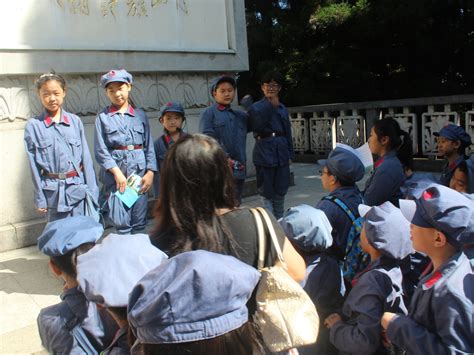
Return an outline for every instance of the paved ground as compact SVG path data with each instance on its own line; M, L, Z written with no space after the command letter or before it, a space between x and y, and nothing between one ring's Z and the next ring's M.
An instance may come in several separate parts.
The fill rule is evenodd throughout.
M41 308L59 302L59 295L62 290L62 283L52 275L48 267L48 259L38 252L36 245L31 247L0 253L0 354L46 354L41 345L37 331L36 318ZM285 206L289 207L304 203L314 205L324 194L321 184L318 166L311 164L296 164L291 165L295 176L295 186L289 188ZM243 204L249 206L255 206L260 205L260 200L256 195L244 199Z

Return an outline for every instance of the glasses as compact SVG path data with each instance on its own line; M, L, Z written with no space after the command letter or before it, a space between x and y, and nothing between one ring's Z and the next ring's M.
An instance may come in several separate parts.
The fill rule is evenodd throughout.
M271 84L265 83L264 82L263 87L271 89L279 89L281 86L278 84Z

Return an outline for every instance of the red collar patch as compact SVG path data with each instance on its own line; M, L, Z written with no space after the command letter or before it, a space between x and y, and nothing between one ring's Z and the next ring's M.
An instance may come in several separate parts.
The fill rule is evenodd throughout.
M440 271L436 271L431 278L427 280L424 284L425 288L429 288L431 287L442 278L443 275L442 274Z
M217 109L220 111L222 111L226 110L227 106L220 104L218 104Z
M165 135L165 139L168 144L170 143L172 139L171 135Z
M377 168L383 163L384 159L384 157L380 157L382 158L379 158L376 162L374 166L376 167L374 168Z
M52 118L48 115L47 115L44 120L46 127L50 127L54 122ZM63 115L60 119L59 123L62 123L69 126L70 125L70 121L68 117L65 115Z
M50 116L46 116L44 120L44 122L46 126L46 127L50 127L53 123L53 121L51 117Z
M114 105L110 105L108 109L108 113L110 114L114 114L118 112L118 110ZM128 110L124 112L127 113L133 116L135 116L135 110L130 104L127 109Z
M62 122L67 125L71 125L70 124L69 118L65 115L63 115L63 120Z

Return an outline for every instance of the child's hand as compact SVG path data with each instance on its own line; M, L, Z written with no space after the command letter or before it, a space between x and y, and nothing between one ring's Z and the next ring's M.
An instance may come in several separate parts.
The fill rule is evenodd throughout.
M382 317L381 320L381 324L384 330L386 330L387 329L390 322L396 315L395 313L387 312L385 312Z
M140 194L144 194L144 193L148 192L151 187L153 182L154 172L150 170L148 170L145 174L142 179L141 184Z
M127 179L118 167L115 167L110 170L114 176L114 177L116 184L116 189L119 190L120 193L123 193L126 187L127 183Z
M333 325L341 321L343 321L342 320L341 316L337 313L334 313L330 315L325 319L324 324L328 329L331 329Z
M37 208L38 211L42 213L47 213L47 208Z
M267 96L267 98L274 107L278 107L280 103L278 94L274 94L276 95Z

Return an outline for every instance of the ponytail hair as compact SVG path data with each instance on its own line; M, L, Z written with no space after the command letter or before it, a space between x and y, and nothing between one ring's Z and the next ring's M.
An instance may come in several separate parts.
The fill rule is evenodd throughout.
M389 150L396 150L398 158L402 164L405 170L408 169L413 170L413 154L412 141L408 133L402 130L398 122L392 118L385 118L375 122L373 128L379 140L383 137L389 137Z
M77 267L76 269L77 261L77 256L84 254L88 251L94 247L95 243L84 243L75 249L66 254L57 256L50 257L50 261L59 269L64 273L76 279L77 275Z

